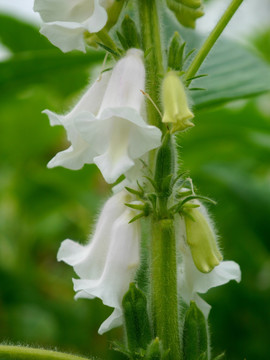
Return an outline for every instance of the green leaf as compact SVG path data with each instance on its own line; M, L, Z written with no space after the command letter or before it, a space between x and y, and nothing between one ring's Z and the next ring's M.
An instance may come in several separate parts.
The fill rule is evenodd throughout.
M204 109L238 99L257 95L270 90L270 67L262 60L250 51L246 49L241 45L228 40L219 41L214 47L206 61L200 69L200 73L205 74L209 76L199 79L192 80L192 86L204 87L207 90L192 92L191 95L196 109Z
M49 42L46 37L42 36L39 32L37 28L31 25L17 19L11 17L7 15L0 14L0 42L8 48L14 53L18 53L24 51L47 49L54 48Z
M50 50L25 52L16 54L9 59L0 63L0 91L2 100L7 96L26 89L27 85L40 84L50 85L54 90L64 94L75 88L80 88L86 84L89 76L88 71L89 67L99 62L103 57L103 53L97 52L89 52L85 54L74 52L67 54L63 54L55 48ZM70 83L72 85L69 90Z
M86 360L87 358L70 354L63 353L55 351L27 347L19 346L0 345L0 359L3 360Z
M207 90L189 92L192 100L195 110L207 110L213 107L235 100L255 96L270 91L270 66L261 59L256 53L240 44L228 39L224 39L221 37L210 52L200 69L198 75L206 74L209 76L198 79L194 79L191 83L191 88L203 88ZM182 27L164 12L162 15L164 24L166 24L165 30L166 42L169 42L175 32L178 31L183 39L186 43L186 49L187 53L194 49L199 49L204 39L200 34ZM184 70L187 70L189 64L194 54L184 63Z

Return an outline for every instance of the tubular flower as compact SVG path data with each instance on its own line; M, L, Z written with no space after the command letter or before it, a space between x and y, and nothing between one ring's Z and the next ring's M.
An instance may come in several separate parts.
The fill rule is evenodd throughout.
M172 132L182 131L195 125L190 121L194 116L189 108L184 86L181 81L179 77L175 71L169 71L165 76L162 87L162 94L164 109L164 114L161 122L168 123L172 123Z
M185 222L181 219L177 227L177 234L181 250L181 259L178 266L178 285L180 289L180 295L185 303L189 305L191 301L195 301L197 305L203 313L206 319L208 316L211 306L202 299L198 294L206 293L210 289L225 284L232 280L240 282L241 278L241 271L239 265L233 261L221 261L213 270L208 273L203 273L196 268L189 248L187 245L186 241Z
M84 32L95 33L101 30L106 24L108 19L108 15L107 13L114 4L115 0L35 0L34 7L34 11L39 12L40 15L45 24L41 28L40 32L45 36L56 46L64 52L67 52L75 49L85 51Z
M63 125L66 129L71 146L66 150L57 154L49 163L48 167L62 166L72 169L79 169L86 163L94 163L98 166L107 182L112 183L116 181L119 176L125 173L134 165L134 161L149 151L159 146L161 142L161 133L158 128L146 124L142 117L144 98L139 90L144 89L145 71L141 51L137 49L130 49L125 57L120 60L111 72L104 73L88 90L70 113L62 116L45 110L50 119L51 125Z
M203 273L207 273L214 269L223 259L222 255L219 250L217 245L216 236L205 208L198 201L199 208L189 208L186 210L187 216L184 216L186 232L186 241L191 251L192 256L194 263L199 271Z
M77 293L75 298L87 298L91 299L97 297L101 299L105 305L115 308L113 312L108 319L105 320L99 329L99 333L102 334L107 331L122 324L123 320L122 301L124 294L128 291L129 283L133 281L139 262L140 225L138 221L129 224L129 222L136 212L126 207L123 203L129 200L130 195L124 190L112 196L106 203L98 220L95 231L88 245L83 246L71 240L66 240L62 243L57 256L58 261L63 261L72 266L80 279L74 279L74 289Z

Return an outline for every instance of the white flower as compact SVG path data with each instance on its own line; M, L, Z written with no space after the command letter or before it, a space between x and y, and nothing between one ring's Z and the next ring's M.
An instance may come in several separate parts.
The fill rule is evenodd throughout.
M70 240L66 240L62 243L57 256L58 261L63 261L72 266L80 279L74 279L74 288L77 293L75 298L87 298L91 299L97 297L101 299L105 305L115 308L110 317L104 321L98 332L102 334L114 327L121 325L123 321L122 303L122 299L124 295L128 290L130 282L134 280L135 273L139 263L140 224L136 221L130 224L128 223L137 213L127 207L123 204L129 200L130 195L124 190L112 196L105 204L97 223L94 235L88 245L82 246Z
M114 0L35 0L34 7L34 11L39 13L42 19L45 23L42 27L40 32L48 38L54 45L58 47L64 52L70 51L76 49L80 50L85 52L84 34L85 32L94 33L100 31L106 24L108 18L106 10L113 4Z
M189 248L186 243L186 237L185 222L181 219L177 226L177 237L179 241L181 253L181 258L178 267L178 281L179 293L185 303L189 305L191 300L195 301L197 305L207 319L211 306L202 299L198 294L206 293L210 289L227 283L231 280L235 280L240 283L241 277L241 271L239 265L233 261L221 261L210 273L203 273L196 268Z
M49 167L62 166L72 169L79 169L86 163L94 163L98 166L107 182L112 183L116 181L119 176L127 172L134 164L134 160L139 158L144 154L160 145L161 133L158 128L146 124L142 117L144 106L144 99L140 89L144 90L145 72L141 51L136 49L130 49L125 57L118 61L112 72L105 72L87 91L75 107L69 114L61 116L45 110L49 117L52 125L63 125L66 129L71 146L66 150L57 154L49 163Z

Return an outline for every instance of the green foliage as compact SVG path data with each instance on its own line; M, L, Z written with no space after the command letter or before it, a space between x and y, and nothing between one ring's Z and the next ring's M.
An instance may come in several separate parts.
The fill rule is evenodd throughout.
M56 262L55 257L61 241L68 237L78 240L85 240L103 200L108 193L108 187L94 166L88 166L77 172L59 168L51 170L46 169L46 164L55 153L67 146L64 131L59 128L50 128L47 118L39 113L45 108L61 112L66 111L76 96L88 82L89 74L93 75L93 67L102 60L103 52L89 52L85 55L75 52L64 55L39 34L38 29L15 19L1 15L0 22L0 40L11 52L11 57L0 63L0 154L0 284L0 338L20 343L31 343L46 347L58 347L67 351L89 354L107 359L122 359L122 355L110 352L106 343L113 337L119 337L123 334L119 328L101 337L96 333L102 319L112 312L98 301L80 300L74 303L71 277L75 275L69 267ZM268 95L258 101L250 101L227 108L213 109L235 98L249 97L269 90L269 67L249 50L231 42L219 40L199 73L208 73L208 77L195 80L190 87L204 87L210 91L190 91L196 109L195 128L178 138L179 151L183 160L182 169L189 171L200 193L209 195L217 200L218 205L215 209L215 217L225 250L225 258L234 260L240 263L244 276L241 285L230 284L209 293L206 298L213 308L210 314L214 345L220 353L226 347L229 360L250 359L263 360L267 358L270 317L269 305L270 301L269 288L270 249L269 242L270 191L269 187L270 129L269 115L262 113L262 102L269 103ZM187 53L202 41L174 23L172 28L168 21L163 20L168 40L177 29L188 45ZM269 59L265 37L258 35L255 41L265 60Z
M5 101L7 97L25 91L29 87L37 84L46 86L50 91L54 91L59 96L67 96L87 85L89 74L89 68L101 61L104 56L102 52L92 51L85 54L79 52L75 52L64 54L58 49L48 42L46 38L41 36L36 28L7 16L0 15L0 41L2 38L3 43L12 53L11 57L0 63L0 89L1 97L0 101ZM72 81L72 86L69 85Z
M235 100L249 97L270 91L270 66L257 56L249 49L242 47L244 46L222 38L216 43L200 69L198 75L203 75L203 77L196 79L191 82L190 90L197 89L197 91L190 91L191 102L194 106L195 110L208 110L219 105ZM186 49L187 53L193 52L184 63L183 70L187 70L188 66L194 55L193 50L199 47L203 42L203 38L195 32L188 31L182 28L175 22L165 13L163 16L163 20L166 25L165 28L166 40L168 43L177 29L181 36L186 43Z

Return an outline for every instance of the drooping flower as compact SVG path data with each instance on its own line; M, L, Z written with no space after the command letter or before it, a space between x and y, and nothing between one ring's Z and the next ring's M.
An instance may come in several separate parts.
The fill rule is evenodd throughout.
M130 282L134 280L135 273L139 263L140 224L137 220L129 225L129 222L136 212L126 207L124 203L129 200L130 195L124 190L112 196L105 204L98 220L95 231L89 243L84 246L77 243L71 240L66 240L62 243L57 256L58 261L63 261L72 266L80 279L74 279L74 289L77 293L75 298L87 298L91 299L97 297L101 299L105 305L115 308L113 312L108 319L105 320L99 329L99 333L102 334L107 331L122 324L123 320L122 303L122 299L124 295L128 290Z
M41 28L40 32L44 35L56 46L60 48L64 53L75 49L85 51L84 32L95 33L101 30L106 25L108 18L108 13L115 5L120 6L118 5L124 1L106 0L35 0L34 7L34 11L39 12L44 24Z
M137 49L130 49L124 58L119 61L111 72L105 72L87 91L71 112L66 115L58 115L47 110L44 112L49 116L51 125L63 125L66 129L71 146L66 150L57 154L49 163L49 167L62 166L72 169L78 169L87 163L94 163L98 166L107 182L112 183L116 181L118 177L134 166L134 160L139 158L150 150L160 146L161 133L158 128L146 124L142 117L143 111L143 94L139 91L144 89L145 77L145 71L141 51Z
M185 90L184 86L181 81L178 75L175 71L169 71L165 76L162 86L162 96L164 108L164 114L161 122L173 124L171 132L182 131L195 125L190 121L194 116L189 107Z
M186 241L189 246L192 256L195 265L200 272L207 273L213 270L220 262L223 258L221 253L218 248L217 243L216 235L206 210L201 203L197 201L197 205L199 205L199 208L187 208L186 210L187 216L184 216L186 232Z
M189 247L187 244L186 237L185 221L181 218L177 220L177 236L179 243L181 255L180 256L181 258L178 265L178 284L180 291L180 295L185 303L189 305L191 301L195 301L197 305L207 319L211 306L202 299L198 294L206 293L210 289L225 284L232 280L240 282L241 278L241 271L239 265L233 261L223 261L213 268L213 270L207 273L204 273L198 270L194 263L194 260Z

